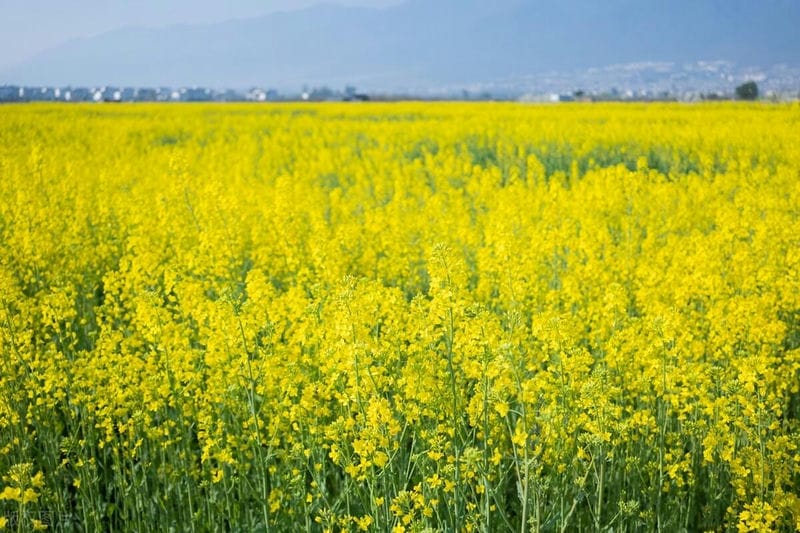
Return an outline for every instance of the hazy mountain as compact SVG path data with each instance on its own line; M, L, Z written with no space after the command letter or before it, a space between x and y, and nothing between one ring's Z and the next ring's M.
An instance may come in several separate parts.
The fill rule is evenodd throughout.
M286 88L317 84L342 85L349 82L365 88L421 88L447 84L463 84L528 75L550 70L567 70L639 61L693 62L699 60L725 60L747 65L800 64L800 0L471 0L410 0L403 4L381 10L324 4L302 10L207 25L189 25L160 28L127 27L90 38L68 42L0 74L0 83L50 84L193 85L239 87L263 85Z

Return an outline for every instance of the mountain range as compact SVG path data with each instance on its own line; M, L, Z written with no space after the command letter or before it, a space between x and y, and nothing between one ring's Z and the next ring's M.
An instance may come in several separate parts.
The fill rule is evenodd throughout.
M335 86L350 84L369 89L420 89L507 80L549 71L564 71L631 62L660 61L683 63L718 59L744 65L765 66L779 64L800 66L800 0L410 0L392 7L376 9L320 4L306 9L274 13L256 18L231 20L214 24L159 27L125 27L92 37L70 41L0 73L0 83L51 85L148 85L230 87L269 86L281 89L324 84Z

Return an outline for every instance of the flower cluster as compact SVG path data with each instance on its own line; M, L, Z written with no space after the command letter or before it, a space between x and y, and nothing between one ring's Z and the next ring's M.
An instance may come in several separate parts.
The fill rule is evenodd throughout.
M0 108L0 504L0 529L15 511L52 512L85 530L421 531L582 530L791 530L800 527L800 151L797 105L601 105L547 106L408 103L367 105L23 106Z

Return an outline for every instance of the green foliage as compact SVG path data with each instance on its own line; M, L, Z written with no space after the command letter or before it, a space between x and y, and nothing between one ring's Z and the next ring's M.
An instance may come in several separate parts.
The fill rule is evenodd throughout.
M759 90L756 82L752 81L748 81L736 87L735 91L737 99L742 100L748 100L752 101L757 99L759 95Z

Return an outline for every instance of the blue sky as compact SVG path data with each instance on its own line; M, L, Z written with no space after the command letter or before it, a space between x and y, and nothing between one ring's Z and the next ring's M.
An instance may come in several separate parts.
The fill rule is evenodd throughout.
M48 0L0 0L0 69L25 60L39 52L70 39L94 35L127 25L161 26L175 24L211 23L229 19L253 17L280 10L298 9L321 2L318 0ZM401 0L331 0L337 4L378 7L400 3Z

